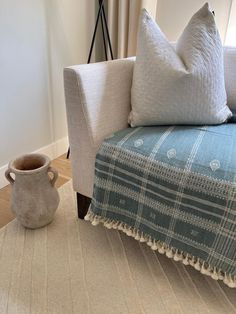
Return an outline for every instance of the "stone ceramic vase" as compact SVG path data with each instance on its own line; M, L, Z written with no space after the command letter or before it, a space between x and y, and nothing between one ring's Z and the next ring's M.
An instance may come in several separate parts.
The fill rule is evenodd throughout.
M59 195L55 185L59 173L54 168L50 167L50 161L47 156L39 154L29 154L18 158L10 162L8 169L5 174L6 177L12 186L12 192L11 209L12 211L23 226L33 229L42 227L50 223L53 219L54 215L59 203ZM52 178L47 174L52 172L53 176ZM14 180L11 174L15 176Z

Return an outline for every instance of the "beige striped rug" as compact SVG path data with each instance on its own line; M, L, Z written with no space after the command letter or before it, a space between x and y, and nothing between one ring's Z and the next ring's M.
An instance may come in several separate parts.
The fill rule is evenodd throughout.
M66 314L75 313L84 314L88 313L103 314L132 313L130 314L146 313L150 314L175 313L236 313L236 289L231 289L222 284L202 275L191 267L186 267L182 264L174 262L166 257L154 252L148 247L114 230L108 230L100 226L94 228L90 223L77 220L75 199L70 182L60 188L61 202L53 223L47 227L33 231L24 229L15 220L0 230L0 313L40 313L61 313Z

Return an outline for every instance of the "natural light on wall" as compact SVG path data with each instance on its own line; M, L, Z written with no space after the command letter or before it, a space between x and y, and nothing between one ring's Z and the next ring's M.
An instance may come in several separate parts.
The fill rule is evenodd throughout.
M225 45L232 46L236 46L236 1L234 0L232 2L231 8L228 25L227 32L226 31Z

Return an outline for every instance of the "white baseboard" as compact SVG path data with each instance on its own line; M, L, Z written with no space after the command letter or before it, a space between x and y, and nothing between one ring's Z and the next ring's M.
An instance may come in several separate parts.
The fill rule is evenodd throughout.
M34 153L38 153L47 155L50 159L54 159L67 152L68 147L69 145L67 136L53 143L43 147L33 152ZM0 188L2 188L8 184L9 184L5 177L5 171L7 170L8 166L8 164L4 165L5 166L0 167Z
M65 137L53 143L41 148L33 153L38 153L47 155L50 159L54 159L67 152L69 146L68 137Z

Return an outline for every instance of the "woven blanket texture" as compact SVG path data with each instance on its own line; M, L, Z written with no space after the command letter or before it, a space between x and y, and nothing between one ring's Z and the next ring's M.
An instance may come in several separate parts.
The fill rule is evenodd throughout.
M123 223L126 229L130 227L132 235L137 237L143 236L153 249L158 249L158 242L167 251L169 250L171 257L178 255L192 263L203 272L209 270L214 279L222 279L234 286L236 281L236 134L236 124L229 124L207 127L175 126L129 128L116 133L111 136L104 141L96 157L94 193L89 213L91 221L95 219L113 223Z

